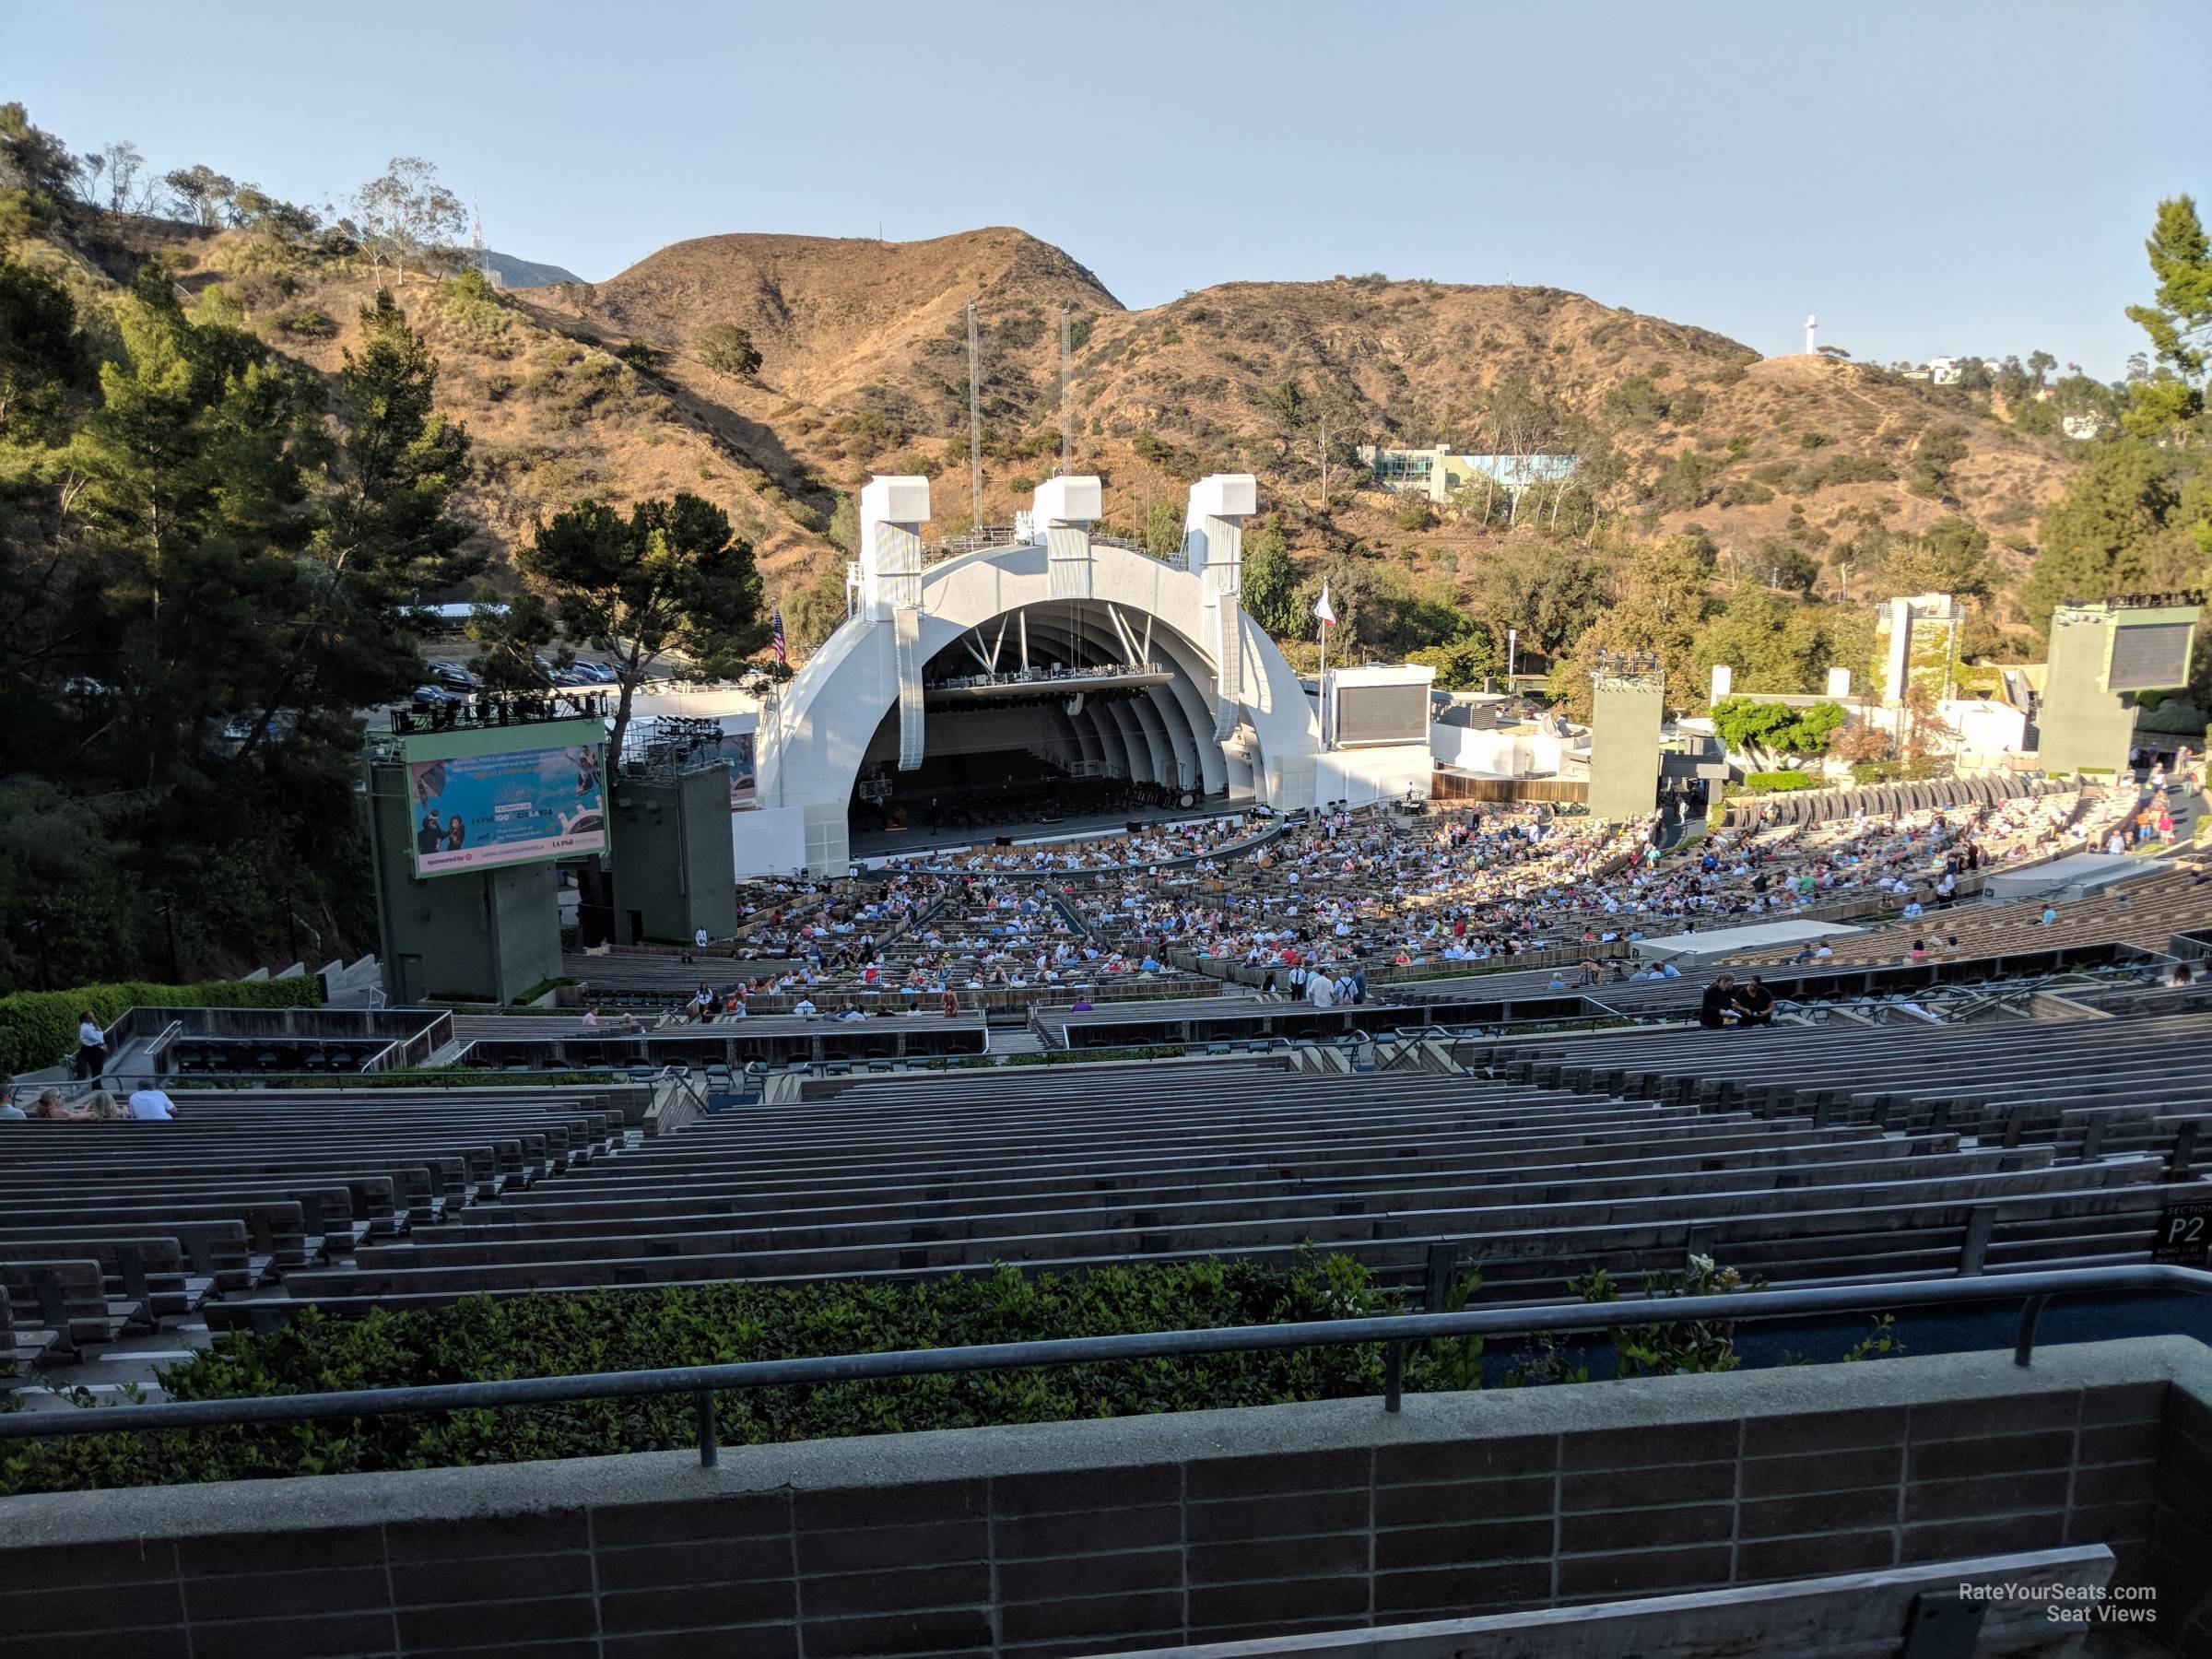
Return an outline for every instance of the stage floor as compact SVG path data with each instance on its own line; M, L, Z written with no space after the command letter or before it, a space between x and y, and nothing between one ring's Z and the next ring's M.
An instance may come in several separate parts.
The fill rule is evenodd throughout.
M1001 835L1018 844L1092 839L1122 833L1131 821L1149 826L1189 823L1227 817L1242 817L1256 803L1248 796L1206 801L1189 809L1142 807L1114 813L1075 816L1057 822L1030 821L999 825L973 830L934 830L919 828L883 832L853 833L849 842L853 860L864 862L959 848L993 848Z

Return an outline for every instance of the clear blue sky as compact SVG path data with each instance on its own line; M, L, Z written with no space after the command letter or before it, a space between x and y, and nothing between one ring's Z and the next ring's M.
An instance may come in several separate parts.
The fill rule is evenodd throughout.
M1069 251L1133 307L1231 278L1312 279L1341 272L1554 286L1733 335L1769 354L1800 349L1806 312L1820 314L1823 339L1877 359L2043 349L2111 378L2141 340L2119 312L2148 289L2140 245L2159 196L2189 190L2212 209L2212 6L2204 2L1984 3L1455 5L1238 4L712 4L379 0L361 6L232 0L194 10L111 0L0 0L0 90L80 150L128 137L162 169L198 160L295 200L341 199L396 153L429 157L460 194L480 198L489 244L600 280L673 240L738 229L919 239L991 223L1016 224Z

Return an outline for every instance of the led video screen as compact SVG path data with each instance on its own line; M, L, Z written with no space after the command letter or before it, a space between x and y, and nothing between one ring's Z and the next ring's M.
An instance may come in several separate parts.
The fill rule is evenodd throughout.
M2166 622L2129 625L2122 618L2114 628L2106 688L2112 691L2164 689L2187 684L2192 625L2186 622Z
M1342 746L1426 743L1429 739L1430 688L1425 681L1402 685L1341 687L1337 691L1335 741Z
M413 761L407 767L413 811L416 875L423 877L604 852L606 847L605 782L599 746L578 745Z

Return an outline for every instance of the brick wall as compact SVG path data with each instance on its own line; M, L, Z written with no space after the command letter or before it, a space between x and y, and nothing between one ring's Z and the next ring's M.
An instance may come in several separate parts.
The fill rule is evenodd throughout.
M2120 1582L2157 1582L2163 1631L2177 1634L2212 1552L2212 1350L2182 1338L2157 1338L2048 1349L2027 1372L1991 1354L1499 1394L1412 1397L1395 1418L1370 1401L729 1450L716 1471L677 1453L510 1467L0 1500L0 1659L84 1650L108 1659L402 1653L857 1659L921 1654L1040 1655L1465 1615L2089 1542L2114 1547Z

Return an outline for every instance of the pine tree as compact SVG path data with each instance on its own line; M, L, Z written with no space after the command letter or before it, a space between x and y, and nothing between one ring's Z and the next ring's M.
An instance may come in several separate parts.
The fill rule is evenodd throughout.
M2152 305L2130 305L2125 313L2149 335L2157 367L2150 378L2134 386L2134 406L2123 419L2130 433L2186 445L2193 436L2193 424L2204 414L2207 354L2212 351L2212 247L2189 194L2161 201L2146 250L2156 283Z
M120 688L121 716L110 735L128 747L138 782L150 785L199 770L210 724L245 701L247 681L266 656L270 618L288 616L302 577L298 559L313 531L306 474L324 454L316 390L305 373L276 364L253 337L223 325L195 327L183 316L166 275L151 267L116 305L121 355L100 369L101 400L71 441L67 461L83 478L84 552L102 588L106 614L98 678Z
M711 677L735 672L744 655L765 641L760 612L762 587L750 544L734 535L725 512L701 498L682 491L671 499L640 502L627 520L603 502L587 501L542 525L517 560L524 573L554 599L564 631L573 641L590 641L615 653L619 699L609 735L613 753L619 754L635 689L657 656L673 653L672 670L686 677Z

